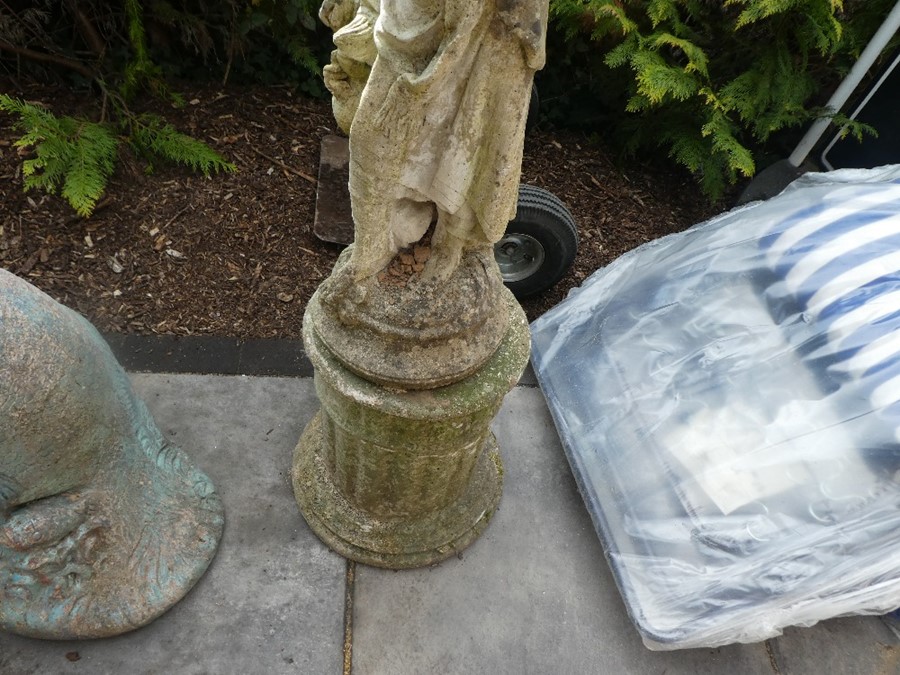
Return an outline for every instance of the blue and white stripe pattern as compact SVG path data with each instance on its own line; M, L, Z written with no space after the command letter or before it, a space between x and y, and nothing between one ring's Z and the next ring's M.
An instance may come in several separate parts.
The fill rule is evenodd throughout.
M781 291L797 302L805 320L814 325L823 338L809 358L825 360L829 374L857 386L876 411L888 409L891 417L900 421L900 180L889 183L850 185L836 189L818 204L794 213L777 225L761 242L766 261L783 285ZM899 423L896 435L900 439Z

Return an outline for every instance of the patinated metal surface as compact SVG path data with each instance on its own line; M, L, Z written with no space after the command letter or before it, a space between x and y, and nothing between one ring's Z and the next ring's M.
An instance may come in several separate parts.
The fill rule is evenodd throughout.
M222 504L212 485L181 450L166 441L102 338L86 320L10 273L0 270L0 629L42 638L86 638L111 636L146 624L177 602L203 574L216 550L224 523Z

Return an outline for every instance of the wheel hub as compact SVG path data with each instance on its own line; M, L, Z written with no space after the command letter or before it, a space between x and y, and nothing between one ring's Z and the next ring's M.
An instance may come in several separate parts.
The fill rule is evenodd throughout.
M494 247L495 256L504 282L513 282L522 280L532 275L540 269L544 261L545 254L543 246L537 239L526 234L508 232Z

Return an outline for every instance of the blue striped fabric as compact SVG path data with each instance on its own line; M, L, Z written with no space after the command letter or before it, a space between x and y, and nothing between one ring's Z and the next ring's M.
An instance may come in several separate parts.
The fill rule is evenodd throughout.
M866 184L843 187L828 195L820 204L797 211L780 222L759 242L767 262L781 286L779 292L793 299L799 306L804 321L814 324L823 337L807 357L824 361L829 375L857 385L876 411L888 409L900 419L900 180L889 184Z

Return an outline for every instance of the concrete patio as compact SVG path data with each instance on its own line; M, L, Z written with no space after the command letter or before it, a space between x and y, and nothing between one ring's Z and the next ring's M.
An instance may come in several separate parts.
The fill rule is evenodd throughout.
M134 372L133 381L169 439L185 448L214 481L227 507L227 524L221 547L207 574L181 603L148 627L117 638L90 642L50 642L0 634L0 674L17 675L28 673L342 673L380 674L433 673L590 673L742 674L900 673L900 642L879 617L833 619L810 628L797 628L765 643L662 653L647 651L629 620L572 477L541 393L528 376L509 394L494 424L505 464L505 489L499 512L482 538L460 556L430 568L399 573L350 564L324 547L306 526L294 502L289 480L290 456L303 428L318 408L311 377L301 359L294 359L285 376L207 374L212 372L279 372L278 363L266 371L239 348L215 368L216 359L171 358L188 343L176 341L158 351L169 359L135 359L135 350L153 356L153 344L136 339L115 345L128 368L206 372ZM221 343L210 352L225 354Z

